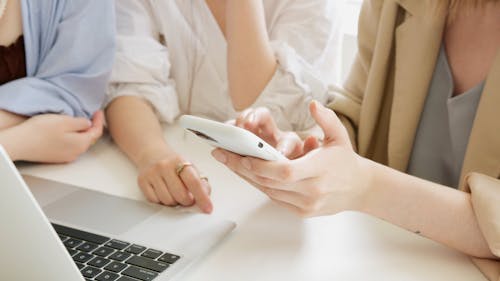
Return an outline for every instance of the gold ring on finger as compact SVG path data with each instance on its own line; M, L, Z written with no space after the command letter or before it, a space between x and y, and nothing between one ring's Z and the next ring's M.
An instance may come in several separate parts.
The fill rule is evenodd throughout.
M189 162L185 162L177 164L175 171L176 175L179 176L180 176L180 175L185 168L189 166L192 166L193 164Z

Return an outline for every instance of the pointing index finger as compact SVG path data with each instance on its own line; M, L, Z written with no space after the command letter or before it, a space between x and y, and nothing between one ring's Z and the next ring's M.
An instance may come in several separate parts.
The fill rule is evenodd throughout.
M213 206L211 202L208 194L203 182L198 173L194 167L191 166L186 168L182 174L180 175L182 180L187 188L191 193L194 196L196 205L205 213L211 213L213 209Z

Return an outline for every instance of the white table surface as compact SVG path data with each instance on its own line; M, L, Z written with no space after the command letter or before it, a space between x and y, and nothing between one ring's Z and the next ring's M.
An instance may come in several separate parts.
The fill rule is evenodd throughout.
M308 219L299 218L269 201L266 197L211 158L209 146L175 126L165 127L165 136L169 143L200 169L205 174L209 176L213 191L214 211L212 215L237 222L237 227L223 242L191 268L182 279L188 281L261 280L326 280L412 280L441 281L445 280L462 281L486 280L466 256L422 237L398 228L380 220L359 213L345 212L333 216ZM133 199L145 200L136 184L137 173L134 167L106 136L77 161L67 165L21 165L20 169L23 174L38 176Z

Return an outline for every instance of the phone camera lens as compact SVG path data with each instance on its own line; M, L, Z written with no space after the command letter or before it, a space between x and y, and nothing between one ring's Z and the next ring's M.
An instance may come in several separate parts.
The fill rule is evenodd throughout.
M258 145L259 148L263 148L263 143L261 142L259 142Z

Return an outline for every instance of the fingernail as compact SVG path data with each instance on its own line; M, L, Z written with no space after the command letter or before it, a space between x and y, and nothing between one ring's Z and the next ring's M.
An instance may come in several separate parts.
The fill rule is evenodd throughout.
M251 165L250 161L246 158L243 158L241 161L242 166L249 170L251 169Z
M213 208L212 204L206 204L203 208L203 212L207 213L208 214L212 213L213 209Z
M317 106L317 101L316 100L312 100L310 103L310 105Z
M251 113L248 119L248 120L249 123L253 123L255 119L255 114L253 113Z
M227 158L224 154L224 153L218 150L214 150L212 153L212 156L218 161L224 164L227 162Z

